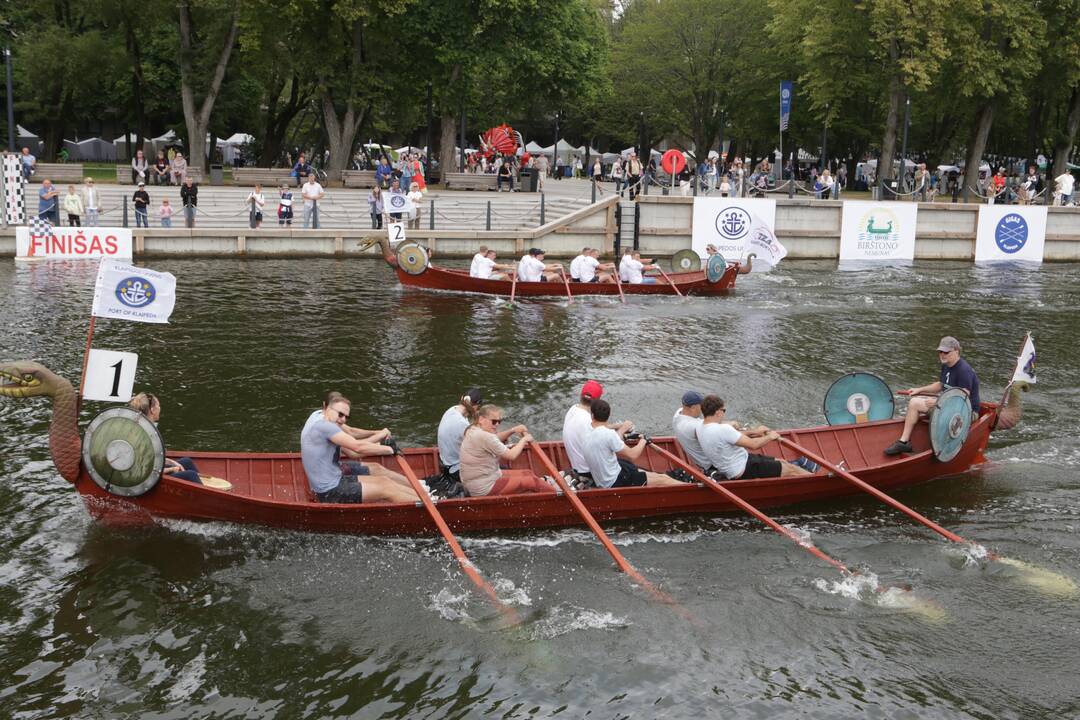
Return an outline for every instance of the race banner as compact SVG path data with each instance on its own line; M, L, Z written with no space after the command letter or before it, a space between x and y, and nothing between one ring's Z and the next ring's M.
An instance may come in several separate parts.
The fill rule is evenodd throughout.
M914 257L918 204L912 203L857 201L844 201L843 207L839 261L912 261Z
M773 268L787 255L787 249L779 241L772 230L759 220L755 219L749 237L746 248L746 255L754 254L752 271L761 271Z
M92 259L111 258L131 260L133 256L132 230L120 227L55 227L43 222L34 226L16 226L16 259Z
M981 205L979 209L975 255L975 262L1019 261L1041 263L1043 258L1047 217L1047 206L1033 206Z
M793 81L780 81L780 128L781 132L788 130L792 105Z
M167 323L175 304L176 279L173 275L130 265L106 258L101 260L95 287L92 316L150 323Z
M390 192L386 194L385 203L385 209L387 213L399 214L410 213L414 212L414 205L412 201L406 194Z
M764 199L696 197L693 205L692 249L703 258L707 257L706 248L710 244L715 246L727 261L740 261L745 257L752 230L759 226L766 228L771 232L775 232L775 200Z

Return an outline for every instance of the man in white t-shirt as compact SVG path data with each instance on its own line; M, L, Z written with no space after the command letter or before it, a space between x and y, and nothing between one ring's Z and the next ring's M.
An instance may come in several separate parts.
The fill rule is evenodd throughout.
M685 451L689 459L702 470L709 468L711 463L701 446L697 438L697 430L703 423L701 404L704 398L701 394L695 391L687 391L682 398L682 406L675 413L673 417L673 424L674 436Z
M532 248L520 259L518 267L518 280L524 282L537 282L544 281L553 282L559 279L558 271L563 267L559 263L544 264L544 250L537 248Z
M565 415L562 436L564 447L571 464L571 468L574 473L587 478L591 478L589 466L582 452L585 439L591 429L592 418L590 409L592 402L600 398L603 393L603 386L595 380L588 380L582 387L579 398L579 402L572 406ZM626 430L632 429L632 425L626 423Z
M315 229L319 229L318 201L322 199L324 195L323 187L318 183L313 173L302 187L302 194L304 201L304 228L307 229L310 225Z
M570 280L574 282L582 282L581 277L581 263L589 254L591 249L588 247L584 247L579 255L572 260L569 267Z
M589 432L585 437L582 453L591 471L591 477L598 488L682 485L681 481L667 475L643 470L637 467L633 462L645 452L648 443L643 436L633 447L627 446L623 440L627 430L608 427L611 406L601 398L593 401L590 408L592 419Z
M762 447L780 438L778 433L762 426L751 431L741 431L725 420L726 412L723 400L715 395L707 395L702 402L703 424L697 428L697 439L710 464L706 469L706 473L726 480L783 477L811 474L819 468L806 458L799 458L796 464L769 456L748 452Z
M496 251L492 250L488 250L485 257L480 259L476 264L477 271L473 275L481 279L506 280L510 279L509 273L513 272L515 268L511 265L501 264L494 262L497 255Z
M641 259L639 251L627 249L623 256L622 260L619 267L619 271L622 282L633 284L655 284L657 279L650 277L644 277L644 272L655 269L651 259Z
M587 283L597 282L600 283L615 283L615 267L614 263L600 263L599 258L600 250L593 247L583 258L579 266L580 278L580 282ZM606 270L610 272L602 272Z
M1068 205L1071 201L1075 181L1074 177L1067 168L1062 174L1055 178L1056 188L1060 197L1060 201L1062 206Z
M488 249L485 245L481 245L478 249L477 253L473 256L470 268L470 276L475 277L480 277L479 272L479 265L486 257Z

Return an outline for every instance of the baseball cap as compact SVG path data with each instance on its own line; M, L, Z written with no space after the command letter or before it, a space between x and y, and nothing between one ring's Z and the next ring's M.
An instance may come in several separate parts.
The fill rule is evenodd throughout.
M581 390L581 396L593 400L600 398L603 394L603 386L598 382L594 380L588 380L583 386Z
M542 255L545 254L543 250L539 248L531 248L528 253L532 256Z
M951 336L945 336L940 340L937 350L940 352L948 352L953 350L960 351L961 346L958 340Z
M483 399L481 390L477 388L471 388L463 394L463 397L468 397L474 407L482 404Z
M143 187L145 186L145 182L139 182L138 185L139 187Z
M684 393L682 397L682 404L687 407L700 404L702 403L704 398L699 392L690 390Z

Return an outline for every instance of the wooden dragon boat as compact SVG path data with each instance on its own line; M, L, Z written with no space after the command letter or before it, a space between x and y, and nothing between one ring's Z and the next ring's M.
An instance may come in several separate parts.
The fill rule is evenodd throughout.
M109 523L146 523L158 518L245 523L299 530L381 535L433 535L437 528L421 503L335 505L314 501L298 453L168 452L168 457L193 457L202 473L227 479L232 486L228 492L160 475L165 452L155 427L149 423L150 441L136 435L113 435L112 441L99 422L111 414L139 415L122 407L106 410L88 426L85 442L77 426L76 398L72 385L36 362L0 363L0 397L52 397L53 405L49 450L61 475L75 486L93 517ZM974 421L965 405L964 413L971 423L964 436L954 434L947 460L933 445L931 424L920 422L912 436L913 454L889 457L882 451L901 434L902 418L781 431L781 435L882 490L893 490L964 472L981 462L992 429L1012 427L1020 418L1019 386L1012 386L1005 405L983 402ZM453 532L469 532L579 525L580 518L562 494L481 497L439 500L437 508ZM734 512L737 506L700 483L679 486L581 490L577 496L598 520L604 521L698 513ZM848 496L860 492L840 476L824 471L809 476L726 481L721 484L743 500L762 508ZM439 469L437 448L405 449L404 458L419 476L436 475ZM509 466L545 475L544 466L531 446ZM673 468L655 447L648 448L638 465L660 473ZM100 477L105 456L115 469L137 467L139 483L125 481L118 469L110 484ZM560 469L570 466L561 442L538 443ZM759 452L792 460L796 453L776 441ZM654 444L686 459L673 438L654 438ZM142 447L159 443L156 462L144 461ZM395 470L396 457L365 458ZM122 443L135 447L135 455L125 458ZM93 461L98 477L86 466Z
M518 282L471 277L468 269L445 268L431 264L427 251L416 243L404 243L392 252L388 241L384 237L380 242L385 260L394 270L402 286L429 290L523 297L655 295L717 296L727 294L734 288L737 276L750 271L751 263L726 263L719 255L719 268L716 262L709 263L701 270L671 273L649 284L558 282Z

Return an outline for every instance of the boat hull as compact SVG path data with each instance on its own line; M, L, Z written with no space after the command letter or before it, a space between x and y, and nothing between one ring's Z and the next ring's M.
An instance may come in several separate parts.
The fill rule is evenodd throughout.
M230 522L306 531L400 536L436 534L436 528L420 504L380 504L334 505L317 503L311 495L298 453L239 453L193 452L175 454L193 458L203 473L228 479L234 485L231 491L216 490L165 476L153 490L139 498L120 498L106 493L82 471L76 485L92 515L106 523L141 524L163 519ZM786 431L784 436L839 464L879 489L890 491L965 471L981 462L996 415L996 406L984 403L982 414L972 427L965 445L953 460L943 463L932 457L926 423L919 423L912 438L915 454L891 458L882 452L899 434L902 420ZM568 500L560 495L542 494L468 498L438 501L437 507L454 533L480 532L580 525L580 521ZM606 521L700 513L724 513L738 510L732 503L701 484L688 484L675 487L600 489L578 492L578 496L597 520ZM728 481L723 484L743 499L762 509L855 495L862 492L840 477L823 472L809 476ZM438 462L436 448L405 450L406 459L420 477L437 474ZM650 448L637 464L660 473L671 467L667 460ZM530 448L510 465L543 474L542 466ZM540 443L560 468L569 466L561 442ZM760 452L790 459L795 454L773 442ZM682 452L673 438L659 438L654 441L682 457ZM394 469L394 458L371 458Z

